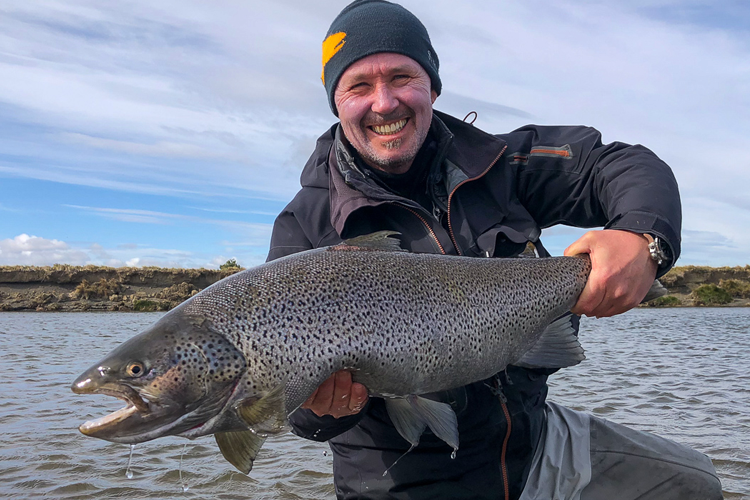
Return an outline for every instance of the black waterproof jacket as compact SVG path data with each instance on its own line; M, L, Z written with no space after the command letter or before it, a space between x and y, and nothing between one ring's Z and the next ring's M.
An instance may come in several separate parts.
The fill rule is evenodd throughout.
M321 137L301 176L302 189L275 221L268 260L314 248L335 244L344 239L385 229L401 232L402 247L414 252L456 254L477 257L512 257L521 253L531 241L541 256L549 255L539 241L542 229L558 224L627 230L661 237L669 244L674 260L658 270L663 275L680 254L681 209L677 185L670 168L646 148L619 143L602 144L599 131L586 127L527 126L504 135L492 135L436 110L429 133L438 146L425 187L433 203L432 210L388 191L355 162L336 124ZM382 400L373 397L359 414L338 419L315 416L311 411L299 409L290 420L297 435L331 443L336 490L338 498L493 499L519 498L543 424L548 371L511 367L496 377L441 394L441 399L451 404L457 414L461 445L454 459L450 448L427 430L418 447L405 456L384 477L383 473L410 447L392 426Z

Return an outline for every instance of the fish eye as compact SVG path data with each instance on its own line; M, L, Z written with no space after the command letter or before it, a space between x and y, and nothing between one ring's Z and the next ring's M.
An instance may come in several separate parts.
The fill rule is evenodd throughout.
M125 371L128 376L133 377L139 377L145 374L145 368L143 364L139 362L135 361L136 362L130 362L127 366Z

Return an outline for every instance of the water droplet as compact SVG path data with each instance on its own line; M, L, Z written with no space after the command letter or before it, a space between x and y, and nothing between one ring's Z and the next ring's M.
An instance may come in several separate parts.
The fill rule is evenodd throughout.
M189 490L189 486L184 482L182 474L182 469L183 457L185 453L187 444L187 442L183 447L180 458L179 467L179 478L182 489L183 492L187 492Z
M455 459L457 454L457 450L456 452L455 448L451 454L450 458L453 459Z
M130 451L128 460L126 468L126 478L131 479L133 478L133 473L130 468L133 454L135 446L136 445L132 444L130 446Z
M328 454L327 450L324 450L323 455L324 456L328 456Z

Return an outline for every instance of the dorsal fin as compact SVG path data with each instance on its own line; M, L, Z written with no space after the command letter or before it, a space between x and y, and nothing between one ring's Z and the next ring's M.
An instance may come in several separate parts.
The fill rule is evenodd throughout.
M395 251L402 252L407 251L400 247L400 241L393 236L400 236L400 232L385 230L369 234L363 235L348 239L337 245L330 247L329 250L334 251L354 251L358 250L381 251Z

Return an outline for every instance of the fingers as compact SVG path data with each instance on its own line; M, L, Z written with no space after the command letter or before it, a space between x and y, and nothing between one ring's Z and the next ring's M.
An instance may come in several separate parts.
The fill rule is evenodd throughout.
M312 410L317 416L330 415L337 418L358 413L364 406L367 400L367 389L361 384L353 383L350 371L338 371L321 384L313 394L301 407Z
M606 289L603 284L597 281L595 276L591 276L575 305L571 308L571 312L578 315L584 315L593 316L595 311L599 309L605 300L606 293Z
M592 269L587 283L577 302L571 310L575 314L599 317L607 317L622 313L636 306L643 298L653 282L656 272L656 265L649 255L647 241L642 235L625 231L613 230L589 231L565 250L565 255L569 256L582 253L588 253L591 259Z
M361 384L357 383L353 383L351 395L349 403L349 408L353 415L357 413L363 408L367 401L368 397L367 390L365 386Z
M564 252L564 256L573 256L587 253L591 254L592 248L590 243L592 231L586 233L580 238L567 247Z

